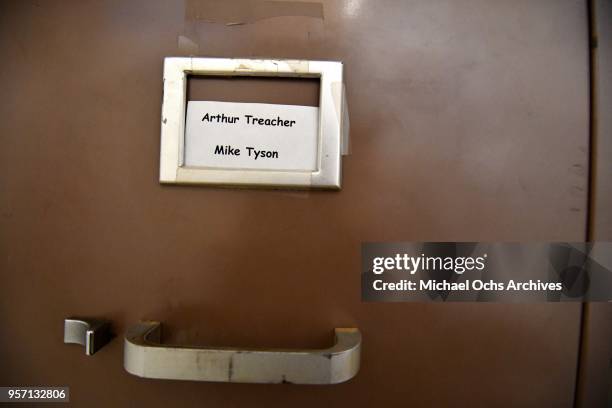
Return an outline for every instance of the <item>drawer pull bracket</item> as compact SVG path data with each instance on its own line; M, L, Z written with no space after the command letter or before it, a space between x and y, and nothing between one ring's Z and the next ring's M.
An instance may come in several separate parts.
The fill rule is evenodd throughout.
M86 355L91 356L109 342L112 337L110 329L110 323L107 321L94 319L69 317L64 320L64 343L70 343L79 344L84 346Z

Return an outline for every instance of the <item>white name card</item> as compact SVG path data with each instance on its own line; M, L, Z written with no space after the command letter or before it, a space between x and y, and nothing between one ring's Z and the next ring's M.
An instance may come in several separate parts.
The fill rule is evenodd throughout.
M232 169L315 171L317 164L318 119L319 111L318 107L249 103L239 103L204 101L189 101L187 107L185 137L185 166L190 167L207 167Z

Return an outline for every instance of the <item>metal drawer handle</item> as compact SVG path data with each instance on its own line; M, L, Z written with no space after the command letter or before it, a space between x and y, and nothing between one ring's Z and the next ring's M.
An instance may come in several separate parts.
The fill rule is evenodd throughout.
M145 321L130 327L126 334L124 346L124 368L131 374L146 378L243 383L335 384L349 380L358 373L360 361L361 334L357 328L335 328L336 343L331 348L320 350L269 350L221 348L197 348L181 346L160 345L161 323L153 321Z

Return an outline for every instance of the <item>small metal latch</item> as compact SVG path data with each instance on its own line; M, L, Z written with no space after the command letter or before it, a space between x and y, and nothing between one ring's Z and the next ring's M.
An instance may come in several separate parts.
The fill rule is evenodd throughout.
M64 343L71 343L85 345L85 354L91 356L109 342L111 338L110 323L103 320L71 317L64 320Z

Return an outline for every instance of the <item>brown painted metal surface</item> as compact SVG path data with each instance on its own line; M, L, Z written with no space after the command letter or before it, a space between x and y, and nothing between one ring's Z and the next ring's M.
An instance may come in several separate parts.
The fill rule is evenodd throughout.
M583 240L585 231L588 131L588 58L585 5L575 1L491 2L483 0L427 2L349 0L323 3L323 17L285 15L240 25L207 22L183 3L162 1L104 2L71 1L3 2L0 11L0 118L0 259L1 385L69 385L73 406L308 406L352 404L356 406L571 406L574 396L580 304L368 304L360 302L360 245L362 241L429 240ZM344 60L351 122L351 154L345 158L343 188L340 192L256 191L158 185L162 57L195 53L200 55ZM117 334L141 317L163 321L170 340L188 344L277 347L319 347L329 343L332 327L358 326L363 332L362 370L350 383L327 387L196 383L144 380L128 375L122 368L122 342L117 338L91 358L62 342L62 318L75 314L105 317L114 321ZM255 84L235 94L246 101L257 92L263 100L278 91L255 91ZM236 3L218 2L228 16Z

